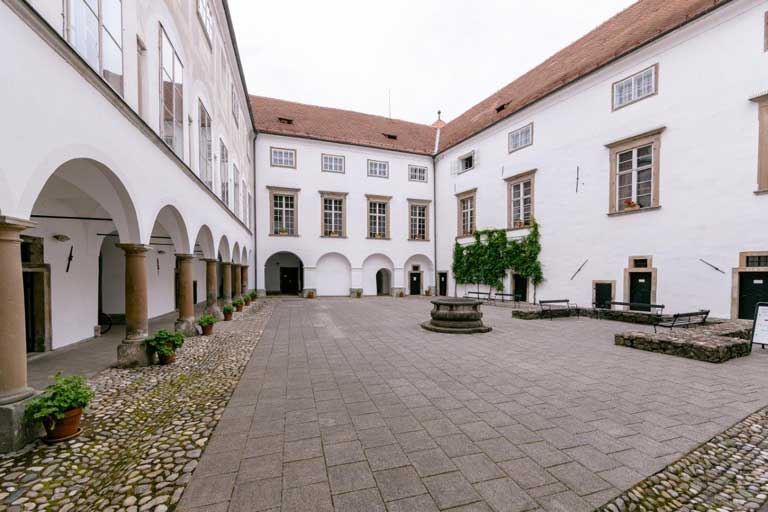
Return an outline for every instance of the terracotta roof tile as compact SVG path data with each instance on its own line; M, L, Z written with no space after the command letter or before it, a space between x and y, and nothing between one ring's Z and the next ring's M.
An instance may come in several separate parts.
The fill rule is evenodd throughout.
M255 128L259 131L275 134L303 137L335 142L367 146L392 150L431 155L434 151L436 130L430 126L401 120L337 109L310 105L259 96L251 96L250 101L253 112Z
M439 151L443 151L544 97L637 48L701 15L705 14L729 2L731 0L640 0L534 68L450 122L441 130Z

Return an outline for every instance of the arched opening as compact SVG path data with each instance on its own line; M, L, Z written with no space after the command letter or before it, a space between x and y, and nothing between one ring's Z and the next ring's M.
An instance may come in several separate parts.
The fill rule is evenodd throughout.
M387 269L379 269L376 274L376 295L381 296L391 295L391 272Z
M179 271L176 254L190 254L189 238L186 224L180 213L174 206L166 205L158 213L151 233L150 244L154 251L147 256L151 262L147 286L147 302L149 319L170 313L179 308L180 304L180 286Z
M316 279L316 288L318 296L349 296L351 287L351 265L348 259L344 256L338 253L327 253L318 260L315 271Z
M226 236L222 236L219 241L217 252L218 266L217 264L218 297L224 298L224 277L221 263L230 263L231 261L229 241Z
M295 295L301 293L304 287L304 269L302 260L296 255L290 252L278 252L269 257L265 264L265 290L268 295Z
M124 282L124 256L116 244L120 242L139 242L139 226L132 200L124 186L113 172L102 164L90 159L75 159L64 163L55 170L41 188L31 209L30 216L37 225L23 233L21 254L23 274L27 351L34 352L55 349L99 335L99 314L109 308L118 315L124 314L122 286L109 286ZM48 375L36 375L31 371L29 381L35 387L44 387L48 382ZM116 345L123 336L120 327L114 329L110 338ZM114 258L104 259L102 253L113 249L116 253Z
M434 267L430 258L422 254L416 254L407 259L404 266L405 278L405 292L410 295L421 295L426 293L428 289L431 293L434 289Z

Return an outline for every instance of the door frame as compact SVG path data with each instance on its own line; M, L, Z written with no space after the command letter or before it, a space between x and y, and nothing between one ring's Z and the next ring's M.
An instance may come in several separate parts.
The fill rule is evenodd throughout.
M596 302L596 284L607 284L611 285L611 301L613 302L615 301L616 285L616 280L592 280L592 304L594 305Z
M419 275L419 284L420 286L419 295L424 295L424 281L423 276L424 272L420 270L421 271L414 271L412 270L408 272L408 294L411 295L411 277L414 273Z
M657 303L657 269L653 265L653 256L647 255L649 256L630 256L628 260L628 267L624 269L623 296L625 302L630 302L630 274L635 273L651 273L651 294L650 301L653 305ZM640 259L643 259L647 260L647 267L636 267L635 262Z
M52 351L52 330L51 307L51 277L50 264L42 264L22 263L22 273L43 273L43 318L38 320L42 322L43 334L44 352Z
M298 294L302 291L300 279L301 270L300 267L295 267L281 266L278 273L279 279L279 294L283 295L287 295ZM283 271L286 269L291 269L291 271L296 270L295 277L296 281L295 286L296 289L295 292L283 291Z
M436 289L438 297L439 296L447 296L448 294L448 277L449 273L446 271L438 271L437 274L437 285ZM440 294L440 279L441 275L445 275L445 294Z
M732 269L731 305L731 311L730 313L731 319L738 319L739 309L740 284L739 280L742 273L755 272L768 272L768 267L748 267L746 261L748 256L768 256L768 251L747 251L739 253L739 266Z

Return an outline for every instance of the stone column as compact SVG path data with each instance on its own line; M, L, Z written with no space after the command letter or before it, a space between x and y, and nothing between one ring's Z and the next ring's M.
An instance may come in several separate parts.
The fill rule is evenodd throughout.
M248 294L248 265L241 264L241 292L244 296Z
M222 275L223 291L223 297L222 297L224 304L232 304L232 281L231 262L221 262Z
M217 301L218 295L217 267L218 259L204 259L206 266L206 307L205 312L214 316L219 320L223 320L223 315Z
M2 329L0 336L0 405L15 403L32 395L34 391L27 385L26 331L21 256L20 248L21 244L20 233L24 230L35 226L34 222L4 216L0 216L0 325Z
M152 247L148 245L136 244L117 244L125 253L125 307L126 337L118 347L118 366L125 367L147 366L150 362L144 342L148 336L147 278L146 267L146 254Z
M192 276L193 272L192 265L194 258L194 254L176 254L176 261L179 272L179 317L176 321L174 326L175 330L182 333L186 336L195 336L197 332L195 321L194 305L193 300L193 280Z
M234 298L242 298L242 289L241 291L242 283L242 279L241 264L233 264L233 294Z

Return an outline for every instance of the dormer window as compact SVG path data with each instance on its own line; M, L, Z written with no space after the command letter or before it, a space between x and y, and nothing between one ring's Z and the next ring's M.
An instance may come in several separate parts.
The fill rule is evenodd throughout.
M509 133L508 140L508 151L511 153L526 147L532 145L533 141L533 122L523 127Z
M506 109L507 104L505 102L504 104L498 105L495 109L496 112L499 113Z
M459 162L458 172L460 173L468 171L474 168L476 161L475 156L475 152L473 151L460 157L459 158Z
M393 134L383 133L384 136L388 139L393 140L397 140L397 135Z
M657 91L658 73L658 65L654 65L631 76L614 83L613 88L613 109L615 110L649 97L655 95Z
M293 123L293 119L289 118L282 117L278 117L278 119L281 124L292 125Z

